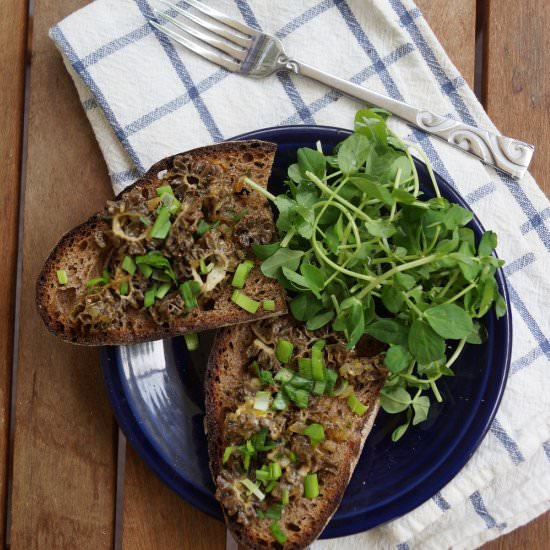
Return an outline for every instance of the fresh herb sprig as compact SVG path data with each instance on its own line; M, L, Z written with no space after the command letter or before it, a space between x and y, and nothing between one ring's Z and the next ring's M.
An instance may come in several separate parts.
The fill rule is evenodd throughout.
M504 263L493 255L497 242L496 234L488 230L476 244L473 231L467 226L473 216L471 212L443 198L429 164L434 196L428 199L420 189L417 171L409 149L386 125L388 113L379 109L364 109L355 114L355 132L339 144L331 156L324 154L319 143L316 149L302 148L297 151L297 162L288 167L287 192L276 197L248 178L245 184L273 201L278 210L277 226L280 238L278 243L254 246L255 253L262 261L261 269L264 275L277 279L293 296L290 307L294 316L312 330L331 324L333 330L344 333L351 350L363 335L369 335L388 345L385 362L390 374L381 393L381 407L388 413L406 413L406 421L393 432L392 439L398 440L410 426L426 420L430 405L430 392L438 402L443 400L436 383L444 376L453 376L452 367L466 343L482 343L483 327L479 320L494 306L498 317L506 313L505 303L497 288L494 271Z

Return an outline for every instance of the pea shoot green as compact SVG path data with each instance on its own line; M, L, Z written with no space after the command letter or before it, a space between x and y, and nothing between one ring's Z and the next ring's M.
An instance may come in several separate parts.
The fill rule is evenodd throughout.
M431 403L430 392L437 401L443 400L436 383L444 376L453 376L452 367L466 343L481 343L484 330L480 320L493 306L498 318L506 313L505 302L498 290L494 272L504 263L492 254L498 240L493 232L487 231L477 244L469 224L474 214L442 197L431 167L427 164L433 187L433 197L426 196L420 187L417 171L409 149L386 125L387 112L375 108L358 111L355 118L355 131L337 146L333 154L324 154L319 143L316 149L302 148L297 151L297 162L288 167L287 193L275 196L246 177L246 185L267 197L278 209L277 225L280 242L253 246L264 275L278 280L293 296L290 306L293 315L312 331L330 324L333 330L343 333L351 350L365 334L389 345L384 360L390 374L381 393L381 406L387 413L406 413L406 422L394 431L392 438L398 440L409 427L425 420ZM332 392L336 381L330 373L323 373L315 353L314 379L326 383L325 392ZM289 399L304 406L304 399L291 391L285 391ZM351 398L350 407L360 410L362 406Z

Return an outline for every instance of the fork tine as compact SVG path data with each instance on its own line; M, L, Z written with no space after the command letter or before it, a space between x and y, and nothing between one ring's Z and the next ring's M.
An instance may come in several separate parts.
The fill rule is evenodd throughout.
M148 21L154 28L190 50L214 63L219 65L233 72L237 72L240 68L240 64L221 52L215 52L205 47L200 43L194 39L190 39L163 26L152 20Z
M257 37L260 33L251 27L248 26L235 19L231 18L219 11L196 0L185 0L185 2L199 11L219 22L221 22L234 29L252 37ZM186 10L183 10L177 6L170 4L171 7L180 13ZM164 4L169 4L166 0L162 0Z
M155 10L155 14L165 19L180 29L211 46L224 52L241 61L245 58L247 50L239 46L234 46L225 41L218 38L214 35L205 33L193 27L184 24L164 12Z

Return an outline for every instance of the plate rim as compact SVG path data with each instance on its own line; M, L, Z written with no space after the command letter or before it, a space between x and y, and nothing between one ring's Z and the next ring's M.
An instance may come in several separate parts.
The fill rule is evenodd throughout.
M359 533L397 518L413 510L433 496L452 480L466 465L485 437L497 413L505 390L509 373L513 335L512 314L507 283L502 268L496 270L497 283L505 301L507 315L499 321L504 323L503 329L505 340L501 355L504 359L501 369L502 375L498 381L498 386L486 389L483 397L489 392L497 395L493 400L482 399L483 409L487 408L481 427L476 423L476 435L473 439L462 436L459 442L450 451L449 460L435 468L430 475L438 481L409 489L413 494L407 494L407 503L385 504L370 511L366 516L364 511L352 517L332 518L320 538L328 538L345 536ZM139 422L133 414L129 405L116 392L123 389L119 377L111 375L114 372L121 373L121 360L118 346L101 347L100 361L104 379L112 409L121 430L136 452L165 484L182 498L202 511L222 521L223 516L220 508L212 509L211 500L199 491L186 479L179 475L139 428ZM274 134L317 131L341 132L343 137L351 133L350 129L326 125L288 125L263 128L240 134L224 141L238 141L250 139L270 140L260 136L267 133ZM435 177L444 183L446 190L453 200L471 210L465 199L441 174L434 170ZM474 212L473 222L484 232L484 227ZM416 158L414 159L422 165L426 163ZM395 507L402 509L391 511Z

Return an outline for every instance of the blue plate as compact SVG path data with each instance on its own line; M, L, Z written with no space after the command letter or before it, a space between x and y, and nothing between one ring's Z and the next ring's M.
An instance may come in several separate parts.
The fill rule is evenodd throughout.
M506 382L510 359L512 332L510 306L506 315L498 321L492 312L484 319L488 334L486 344L466 347L455 367L456 376L442 379L439 386L445 402L432 405L428 421L412 429L397 443L392 443L389 436L400 420L380 412L340 507L323 533L324 538L343 536L366 530L405 514L432 496L449 482L467 462L485 435L496 413ZM166 484L183 498L212 516L222 519L221 510L213 495L213 486L208 467L207 447L203 427L203 374L213 335L205 332L201 337L200 351L189 354L180 338L125 347L105 348L102 352L102 368L110 400L120 426L131 444L151 468ZM279 145L269 186L276 192L285 178L288 165L295 161L297 147L313 147L319 139L327 152L349 134L348 130L317 126L290 126L264 129L240 136L236 139L258 139L275 142ZM444 179L436 175L442 195L466 208L466 203ZM429 178L425 166L417 161L417 167L424 191L429 194ZM500 291L509 304L503 272L497 271L497 280ZM470 223L478 238L484 229L476 218Z

